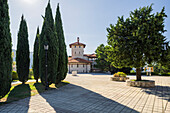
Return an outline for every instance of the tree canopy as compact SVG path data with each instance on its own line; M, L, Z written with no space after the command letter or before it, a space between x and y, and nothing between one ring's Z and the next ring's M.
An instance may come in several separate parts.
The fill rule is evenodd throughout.
M11 55L12 51L12 41L10 31L10 25L9 12L8 12L9 10L7 0L0 0L0 16L1 14L0 21L0 98L4 97L7 94L11 87L11 79L12 63L12 59Z
M24 83L28 80L29 70L30 61L29 54L29 49L28 34L27 26L26 19L25 21L23 14L21 18L20 26L18 34L18 41L17 45L16 58L16 64L18 76L20 81L24 84L26 84Z
M33 60L33 68L34 78L36 81L37 82L38 82L39 76L39 26L37 29L36 39L35 37L34 47Z
M41 81L45 86L46 70L46 54L44 49L44 45L46 45L46 43L49 47L47 53L47 69L48 73L47 78L48 85L50 85L52 83L56 83L57 76L58 70L58 54L59 56L58 40L57 33L55 31L54 21L51 8L50 1L49 1L45 11L44 23L43 24L42 30L40 36L40 43L39 60L39 68Z
M110 71L111 73L112 74L118 72L118 71L123 72L127 74L129 74L131 69L132 68L126 67L117 68L110 64L112 63L111 60L112 62L111 58L110 60L108 56L111 51L110 52L111 48L111 47L107 45L105 47L104 44L102 44L99 46L98 47L95 52L96 52L96 57L97 55L96 63L98 64L94 65L99 69L101 69L101 71Z
M64 80L67 74L68 69L67 68L68 60L66 47L64 35L63 29L61 16L60 11L59 4L58 4L56 12L55 23L55 27L57 34L59 46L59 54L58 59L59 57L58 62L58 69L57 80L56 82L58 83L62 81L60 80Z
M102 70L100 71L105 71L103 70L108 71L110 71L111 62L107 61L107 50L105 46L103 45L105 44L100 44L102 45L98 46L95 52L97 57L96 62L97 63L96 66L98 68Z
M155 14L152 13L152 5L149 6L137 9L131 12L130 11L130 16L126 19L124 19L123 15L122 17L118 17L118 22L114 25L111 24L109 28L107 28L108 33L107 38L108 36L108 43L111 47L111 51L109 55L110 58L113 66L121 68L122 67L135 67L137 72L136 74L137 78L137 80L141 80L141 72L140 67L143 67L146 63L150 64L153 62L163 62L164 57L166 51L168 47L168 42L166 41L166 37L162 34L167 31L164 28L164 21L167 16L165 13L165 8L163 7L161 11L162 12L158 12Z

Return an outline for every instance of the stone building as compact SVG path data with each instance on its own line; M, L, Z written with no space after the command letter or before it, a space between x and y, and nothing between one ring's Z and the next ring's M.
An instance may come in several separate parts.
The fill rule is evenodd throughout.
M95 63L95 59L97 58L95 54L84 54L84 48L87 46L84 44L79 42L79 36L77 39L77 42L70 44L69 45L71 49L71 52L72 56L68 58L68 72L71 73L72 71L76 71L80 73L87 73L91 72L95 69L94 67Z

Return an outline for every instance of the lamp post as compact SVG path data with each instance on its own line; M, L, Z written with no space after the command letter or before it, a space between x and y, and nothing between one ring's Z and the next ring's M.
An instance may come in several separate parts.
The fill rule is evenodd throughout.
M45 63L46 70L45 81L45 90L49 89L48 88L48 84L47 75L47 66L48 68L47 61L47 52L49 47L48 44L46 44L44 45L45 55L45 61L46 65Z

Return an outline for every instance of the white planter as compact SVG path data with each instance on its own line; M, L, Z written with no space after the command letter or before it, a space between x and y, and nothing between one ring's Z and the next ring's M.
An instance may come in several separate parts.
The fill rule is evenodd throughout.
M77 75L77 71L72 71L72 75L75 76Z
M130 78L128 77L111 77L111 80L114 81L125 81Z

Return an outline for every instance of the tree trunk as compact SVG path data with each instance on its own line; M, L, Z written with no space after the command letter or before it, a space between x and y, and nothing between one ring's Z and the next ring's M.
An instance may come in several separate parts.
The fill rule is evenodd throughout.
M136 67L136 79L137 81L141 81L141 70L139 66L137 69Z
M36 83L38 83L38 79L36 79Z

